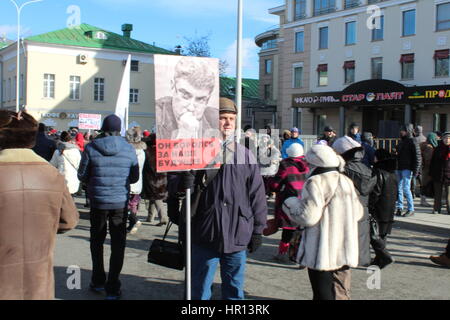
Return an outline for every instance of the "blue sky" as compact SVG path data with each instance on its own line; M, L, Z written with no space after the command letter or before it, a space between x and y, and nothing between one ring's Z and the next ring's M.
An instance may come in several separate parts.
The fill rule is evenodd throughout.
M23 36L35 35L65 28L70 15L67 10L70 5L77 5L81 11L81 22L90 24L117 33L121 33L121 24L126 23L132 23L134 27L132 38L169 49L178 44L185 44L184 37L202 36L210 34L210 41L211 53L215 57L227 60L229 67L227 74L231 76L235 76L235 68L237 20L237 0L46 0L28 5L23 10L21 16L21 27L24 32ZM254 36L278 25L278 17L268 13L268 9L284 4L284 0L244 0L244 20L243 33L244 43L243 76L249 78L258 78L258 49L254 42ZM16 40L16 9L10 0L0 0L0 38L6 33L7 39ZM15 0L19 5L27 0Z

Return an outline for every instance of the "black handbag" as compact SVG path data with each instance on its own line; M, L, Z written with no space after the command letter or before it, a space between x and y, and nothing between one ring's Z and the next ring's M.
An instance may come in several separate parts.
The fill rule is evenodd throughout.
M185 265L184 254L183 248L180 242L176 243L170 242L165 240L165 239L172 224L172 222L169 222L166 229L163 239L157 239L153 240L149 250L148 257L148 262L152 263L166 267L179 270L183 270Z

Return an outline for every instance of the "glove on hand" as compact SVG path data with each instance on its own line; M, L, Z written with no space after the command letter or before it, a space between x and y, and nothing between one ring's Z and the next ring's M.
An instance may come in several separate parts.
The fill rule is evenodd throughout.
M251 238L250 242L248 245L249 252L252 253L256 251L262 244L262 235L260 234L253 234Z

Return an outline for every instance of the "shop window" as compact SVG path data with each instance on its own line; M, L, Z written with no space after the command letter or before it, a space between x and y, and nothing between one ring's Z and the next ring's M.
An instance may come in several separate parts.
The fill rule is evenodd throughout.
M318 135L318 136L322 134L324 129L326 125L327 116L325 115L317 115L316 118L316 135Z
M447 114L433 114L433 131L438 131L442 132L442 133L447 131Z

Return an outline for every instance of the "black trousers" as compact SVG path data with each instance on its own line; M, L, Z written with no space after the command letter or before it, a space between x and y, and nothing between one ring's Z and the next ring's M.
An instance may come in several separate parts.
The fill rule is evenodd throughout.
M450 240L449 238L448 243L446 249L445 254L449 259L450 257Z
M379 235L379 239L375 240L371 239L370 243L375 253L375 259L377 260L381 258L382 259L389 257L391 257L391 255L387 249L386 246L387 238L387 234L382 234L384 235Z
M308 267L308 273L313 293L313 300L334 300L336 299L335 295L333 279L333 271L321 271L310 269Z
M93 268L91 283L97 286L104 285L107 293L115 294L120 290L121 284L119 280L119 276L123 266L126 241L126 234L127 208L108 210L103 210L91 208L90 215L91 228L90 231L90 245ZM111 240L111 252L108 278L107 280L104 268L103 246L107 235L108 223Z

